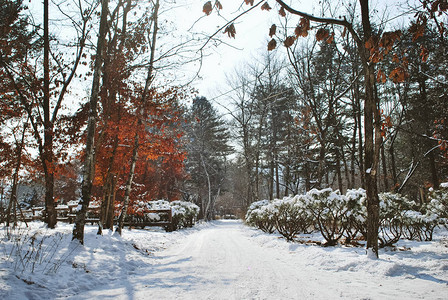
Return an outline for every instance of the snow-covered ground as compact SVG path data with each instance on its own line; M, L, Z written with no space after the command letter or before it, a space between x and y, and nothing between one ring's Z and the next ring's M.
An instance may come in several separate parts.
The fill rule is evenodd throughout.
M396 250L382 249L378 260L368 258L363 248L337 246L324 248L319 246L288 242L276 235L268 235L244 225L239 221L217 221L210 223L199 224L195 228L168 233L155 229L124 231L122 238L107 232L102 236L96 236L96 226L86 226L85 247L70 242L72 225L60 224L56 230L47 230L42 223L33 223L30 231L22 230L16 231L24 238L34 237L34 246L22 252L21 260L16 254L27 244L14 238L7 240L5 228L0 228L0 299L232 299L332 299L336 298L355 299L448 299L448 232L444 230L438 231L433 242L420 242L400 241ZM302 236L303 240L320 238L317 236Z

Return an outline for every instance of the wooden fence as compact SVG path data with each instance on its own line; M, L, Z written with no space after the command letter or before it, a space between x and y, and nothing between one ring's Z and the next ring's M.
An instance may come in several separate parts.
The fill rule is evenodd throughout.
M158 226L163 227L168 231L173 231L174 229L171 209L166 209L164 210L153 210L145 211L145 213L150 213L161 214L165 216L162 220L156 221L152 221L141 216L129 216L128 220L125 219L124 226L133 227L138 227L143 228L147 226ZM57 222L74 223L76 216L76 209L79 204L69 204L67 205L60 205L56 207L57 217ZM45 213L44 207L34 207L27 210L22 210L23 216L18 214L17 219L23 221L28 222L36 220L43 220ZM98 224L100 220L100 206L93 206L88 208L86 223L94 224ZM118 224L118 219L114 218L114 224Z

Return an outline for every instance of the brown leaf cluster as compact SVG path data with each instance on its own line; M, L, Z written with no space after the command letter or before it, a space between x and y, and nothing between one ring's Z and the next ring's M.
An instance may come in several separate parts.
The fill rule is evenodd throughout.
M235 27L233 23L231 24L225 28L224 33L227 33L229 37L235 38L235 36L236 32Z
M269 36L272 38L276 33L276 26L274 23L270 28L269 32Z
M302 17L299 24L295 29L295 33L296 37L306 37L308 36L308 32L310 29L310 20Z
M267 11L271 10L271 8L267 2L266 2L261 6L261 10L266 10Z
M292 46L294 43L296 39L296 37L294 36L289 36L285 39L284 44L284 46L288 48Z
M403 66L398 66L400 67L397 67L390 73L389 78L395 83L399 83L405 81L405 80L408 76L408 74L406 70Z
M211 1L209 1L205 3L203 7L203 11L206 15L210 15L210 12L211 14L213 8L212 7Z
M275 39L271 39L271 40L268 44L268 51L271 51L275 49L277 45L277 43Z
M279 11L279 15L283 17L287 16L286 15L286 13L283 7L281 7Z
M329 30L324 28L320 28L317 32L316 35L316 39L317 41L321 41L327 38L328 38L329 34Z

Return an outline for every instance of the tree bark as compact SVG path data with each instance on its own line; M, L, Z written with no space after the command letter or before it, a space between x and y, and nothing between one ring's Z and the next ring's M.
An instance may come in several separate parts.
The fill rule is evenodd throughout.
M127 184L126 183L125 197L123 201L123 207L119 217L118 223L116 231L120 236L121 234L125 219L127 215L127 211L129 203L129 198L135 172L135 167L137 160L138 156L139 140L139 135L138 131L140 127L144 124L143 118L145 117L143 113L146 102L146 97L153 79L154 60L155 54L156 41L158 29L158 18L159 0L157 0L154 7L153 16L153 28L151 44L151 52L149 65L144 90L141 99L141 111L138 117L137 125L138 129L134 139L134 145L129 176Z
M46 216L45 220L49 228L55 228L56 222L56 213L53 194L54 190L54 176L53 153L53 133L54 125L50 118L50 90L49 57L50 53L49 44L49 0L44 0L44 17L43 15L44 23L44 34L43 38L44 42L44 49L43 66L44 70L43 93L44 130L44 146L42 159L45 182L45 206Z
M125 193L122 210L119 217L116 231L120 236L122 233L122 229L124 225L124 221L127 215L127 210L129 205L129 201L133 179L135 172L135 168L138 157L139 139L138 131L135 136L134 143L134 145L128 180L126 184Z
M99 31L95 61L91 94L89 103L90 103L88 122L87 128L86 155L83 168L83 175L81 191L82 195L79 205L78 205L72 239L77 240L82 244L84 244L84 229L86 216L89 204L91 199L92 185L94 177L94 165L95 134L97 114L97 108L99 95L101 72L103 61L103 53L105 46L105 42L107 31L107 20L109 0L102 0L101 3L102 6L101 11Z
M25 122L22 133L21 142L17 144L17 152L16 150L17 159L15 169L13 176L13 181L12 185L10 198L6 214L6 226L10 226L11 216L11 209L13 209L13 221L14 227L17 223L17 216L16 207L18 206L17 195L17 191L19 172L21 167L23 150L25 138L25 133L29 122Z
M388 174L387 169L387 165L385 152L384 147L384 143L382 143L381 148L381 159L382 165L383 181L385 189L385 191L389 191Z
M377 100L374 94L375 80L375 71L374 64L369 61L369 52L365 47L359 48L364 69L365 93L364 122L365 156L365 174L367 201L367 249L371 249L375 256L378 257L378 239L379 217L379 200L377 188L377 174L379 153L375 153L378 146L378 135L380 135L377 129L379 125L375 120L379 114L377 111ZM360 0L362 23L364 35L364 41L368 41L372 35L372 30L369 17L369 11L368 0Z

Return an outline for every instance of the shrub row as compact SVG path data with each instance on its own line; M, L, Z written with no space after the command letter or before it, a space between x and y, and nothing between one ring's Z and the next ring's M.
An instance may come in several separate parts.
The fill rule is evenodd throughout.
M246 223L256 227L268 233L272 233L276 231L285 237L288 241L292 241L297 234L319 231L325 240L327 246L336 245L344 236L346 244L358 238L366 238L367 232L366 219L367 221L366 194L364 189L348 190L346 194L342 195L338 192L328 188L320 190L315 189L311 190L304 195L299 195L271 201L265 200L252 203L246 215ZM438 226L446 226L448 218L448 183L442 185L440 190L430 192L429 201L419 206L405 197L395 193L383 193L379 195L380 201L380 226L379 239L380 247L390 246L401 238L416 240L432 240L433 231Z
M172 225L171 230L182 228L192 227L196 221L200 208L194 203L183 201L175 201L169 202L165 200L155 200L157 201L145 202L140 202L136 203L137 208L134 208L134 214L130 216L132 222L138 223L141 222L153 222L168 221L168 214L148 212L152 210L171 210L172 218Z

